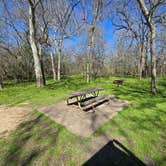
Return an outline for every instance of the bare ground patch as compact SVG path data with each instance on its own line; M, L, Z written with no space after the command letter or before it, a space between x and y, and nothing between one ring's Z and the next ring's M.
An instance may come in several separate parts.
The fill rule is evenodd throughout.
M33 110L28 107L12 107L4 106L0 106L0 137L3 137L8 135L10 131L15 130L19 124L25 120L28 116L29 113Z

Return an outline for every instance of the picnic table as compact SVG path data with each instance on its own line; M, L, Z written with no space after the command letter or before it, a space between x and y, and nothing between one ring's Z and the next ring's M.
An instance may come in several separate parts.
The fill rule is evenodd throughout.
M68 105L72 103L69 103L69 100L75 98L76 100L76 102L75 102L80 108L84 110L88 108L92 107L99 103L104 102L102 101L108 100L108 96L110 95L105 95L99 96L99 92L105 89L101 88L98 88L95 87L91 88L80 90L79 91L71 92L69 97L67 99L67 103Z

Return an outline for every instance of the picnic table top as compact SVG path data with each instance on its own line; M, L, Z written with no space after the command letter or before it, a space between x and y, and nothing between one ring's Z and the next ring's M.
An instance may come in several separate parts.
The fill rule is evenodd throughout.
M74 96L79 96L87 94L98 91L104 90L105 89L101 88L91 87L93 88L89 88L77 91L71 92L70 94Z

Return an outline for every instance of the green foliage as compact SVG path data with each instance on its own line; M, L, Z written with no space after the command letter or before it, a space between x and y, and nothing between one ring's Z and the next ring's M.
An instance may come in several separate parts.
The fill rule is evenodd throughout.
M102 135L110 139L114 138L119 140L131 151L139 158L146 163L164 166L164 160L166 152L166 147L164 143L166 139L166 99L166 84L165 80L161 79L158 80L158 91L157 95L152 95L150 92L150 79L139 80L135 78L118 78L112 77L98 78L94 80L88 85L80 76L72 76L64 79L60 82L54 82L49 80L46 87L41 89L35 87L35 83L13 84L15 83L5 84L4 90L0 94L0 104L19 105L26 102L33 106L39 105L38 106L50 104L57 102L67 97L69 92L74 90L97 86L106 89L101 93L106 93L115 94L117 97L131 101L131 104L122 111L118 113L115 117L104 124L93 134L92 138ZM86 153L81 146L88 143L90 146L89 140L78 137L72 134L63 127L57 124L42 114L35 112L30 118L29 120L21 124L16 131L11 134L9 138L0 140L0 165L16 165L23 164L50 165L48 164L57 165L79 165L84 161ZM111 82L115 79L124 79L124 85L118 87Z

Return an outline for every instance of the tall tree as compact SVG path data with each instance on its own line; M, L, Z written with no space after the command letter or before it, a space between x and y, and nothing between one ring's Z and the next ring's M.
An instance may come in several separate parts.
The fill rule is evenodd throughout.
M91 16L87 15L86 22L89 27L89 44L89 51L87 59L86 74L86 80L88 84L90 82L90 78L91 74L93 71L92 66L94 62L95 56L94 52L95 44L95 37L98 21L103 17L103 13L105 4L105 0L92 0L87 3L85 0L85 3L81 6L83 6L83 10L85 10L85 14L86 13L90 12L88 10L92 11L91 12ZM90 8L86 7L89 6Z
M116 2L115 17L113 17L112 21L114 26L115 26L118 31L120 30L124 32L124 30L127 37L128 37L128 41L131 41L131 46L132 44L132 42L137 44L139 55L140 60L139 67L139 74L140 80L142 77L146 77L147 73L147 55L145 50L146 48L147 39L146 37L148 33L146 24L144 24L144 20L142 15L138 9L138 6L134 6L133 3L135 1L128 0L124 0L122 1L118 1Z
M155 51L156 43L156 26L154 20L154 13L160 5L164 3L166 1L164 0L148 1L149 10L144 0L137 0L138 3L140 7L140 9L145 19L150 32L150 46L151 62L151 90L153 94L156 94L157 90L156 83L157 76L156 71L156 49Z
M77 17L74 13L74 10L76 7L80 2L80 0L73 0L69 1L65 0L58 0L52 3L52 15L53 19L52 22L52 26L54 30L54 39L51 41L53 41L55 45L55 49L57 54L58 59L57 70L57 80L60 81L61 77L61 67L62 51L62 47L64 40L71 37L76 35L82 24L81 22L78 22ZM56 7L56 11L55 9Z
M53 76L53 80L55 81L56 80L56 76L55 63L54 57L52 52L50 53L51 61L52 68Z
M41 62L40 58L40 54L39 50L40 52L38 45L36 37L36 31L37 33L36 26L36 18L35 14L36 8L40 1L40 0L37 1L33 0L28 0L29 8L29 29L30 45L32 50L34 62L35 73L36 75L37 85L38 87L42 87L45 86L44 76L42 70Z

